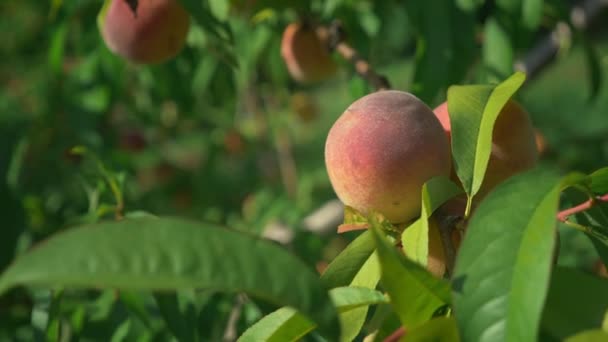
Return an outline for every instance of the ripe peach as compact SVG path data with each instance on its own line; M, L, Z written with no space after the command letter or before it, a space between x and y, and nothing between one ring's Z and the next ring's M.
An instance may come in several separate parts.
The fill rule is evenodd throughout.
M325 146L325 159L327 171L333 188L342 202L364 213L375 210L381 213L393 223L403 223L411 220L420 215L421 188L426 181L436 176L449 176L450 168L449 145L441 126L429 107L413 95L402 91L389 90L373 93L363 97L351 104L330 129Z
M281 55L287 67L289 73L294 80L303 83L315 83L326 79L334 74L337 70L337 66L331 57L326 44L319 37L312 26L304 23L292 23L288 25L283 33L281 45Z
M534 167L538 160L538 152L536 144L535 131L528 113L514 100L510 100L503 108L499 114L494 126L492 140L492 149L485 176L481 187L477 195L478 200L482 198L499 183L516 174ZM444 102L433 111L441 123L449 140L451 138L451 127L449 118L447 102ZM459 182L455 172L452 172L452 179Z
M111 51L133 62L146 64L159 63L166 61L179 53L183 47L189 30L190 20L189 14L182 6L179 0L139 0L135 14L126 0L112 0L109 4L103 8L98 18L98 24L104 41Z

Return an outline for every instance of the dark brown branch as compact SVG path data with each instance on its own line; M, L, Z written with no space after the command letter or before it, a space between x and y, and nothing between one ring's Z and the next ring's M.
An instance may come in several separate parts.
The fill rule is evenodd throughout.
M516 70L524 72L530 77L535 74L552 61L555 57L560 49L571 40L572 33L569 24L561 20L550 33L521 59L515 63L514 68ZM570 20L573 27L577 30L582 31L586 30L593 21L599 17L599 13L608 5L608 1L602 0L586 0L581 3L573 7L570 12Z
M329 26L318 26L316 29L317 34L321 40L327 42L329 49L338 53L353 65L357 73L370 84L374 87L376 91L387 90L391 88L390 84L387 78L375 72L369 63L359 55L357 51L349 44L345 40L345 34L339 21L335 21Z

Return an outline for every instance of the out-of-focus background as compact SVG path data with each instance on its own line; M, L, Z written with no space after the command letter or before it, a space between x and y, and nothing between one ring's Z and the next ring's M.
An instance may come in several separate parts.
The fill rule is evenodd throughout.
M195 15L186 48L172 61L154 66L135 66L112 54L102 42L95 19L103 1L52 1L24 0L0 2L0 81L0 269L39 240L76 224L112 217L117 200L123 200L126 215L148 213L186 217L213 222L260 235L265 234L287 241L290 249L312 267L321 267L335 256L354 235L336 235L332 228L322 234L310 231L310 217L335 197L325 171L323 156L325 137L332 124L350 103L373 89L355 73L351 64L335 55L341 69L335 77L319 84L303 86L291 81L280 55L280 38L286 25L306 16L325 24L339 18L347 35L347 40L381 74L387 76L394 88L414 92L432 108L445 100L447 85L498 81L512 74L515 64L530 72L526 85L519 91L518 100L527 108L548 146L542 161L564 170L592 171L608 164L608 17L605 1L520 0L453 1L202 1L206 16ZM67 323L84 339L109 340L121 319L135 314L104 293L76 295L63 304ZM23 289L0 301L0 336L26 340L42 336L40 319L45 303ZM238 294L207 294L202 302L201 318L209 341L223 338ZM597 257L585 237L575 239L563 230L560 263L591 269ZM240 331L260 316L266 308L247 304L235 326ZM136 322L130 329L132 336L157 336L157 322ZM109 184L120 187L120 197Z

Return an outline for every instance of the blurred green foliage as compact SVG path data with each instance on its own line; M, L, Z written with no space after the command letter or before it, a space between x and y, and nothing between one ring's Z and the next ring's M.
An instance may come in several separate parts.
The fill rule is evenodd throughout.
M0 271L17 255L45 237L72 225L112 217L118 205L128 214L148 213L187 217L218 223L260 235L273 223L293 228L296 236L291 248L309 265L330 261L352 236L324 237L302 230L302 219L334 196L323 164L323 148L327 130L350 102L371 90L346 61L335 56L342 67L338 76L318 86L300 86L291 81L279 53L282 30L289 22L309 16L322 22L340 19L348 36L348 41L399 89L413 91L432 107L444 99L449 84L499 80L512 73L514 60L530 51L560 21L569 22L569 1L448 1L432 2L396 1L184 1L195 19L186 47L178 57L164 65L134 66L111 54L101 39L95 22L102 0L46 1L25 0L0 2L0 78L3 84L0 100ZM585 33L574 30L571 39L561 44L556 60L543 67L520 91L521 99L550 145L544 161L567 170L591 171L608 163L608 89L603 82L608 75L608 27L592 24ZM146 294L85 291L54 293L19 289L0 299L0 339L26 340L51 338L56 329L68 329L73 337L85 340L162 339L171 336L157 312L155 301ZM208 293L186 296L205 340L221 340L237 295ZM569 239L567 232L562 239L563 262L588 267L596 258L586 240ZM246 304L235 327L240 332L273 306L260 302ZM606 22L608 17L604 10L596 22ZM86 153L73 153L74 146L86 149Z

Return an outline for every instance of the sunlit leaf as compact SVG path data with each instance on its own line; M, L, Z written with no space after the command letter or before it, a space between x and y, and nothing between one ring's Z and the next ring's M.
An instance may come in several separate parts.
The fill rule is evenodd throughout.
M429 319L435 310L441 306L450 302L449 285L443 280L436 278L421 266L398 253L397 249L386 238L375 222L372 222L371 230L373 234L381 267L381 281L389 296L394 309L398 314L403 325L411 329Z
M316 325L301 315L291 308L281 308L265 317L245 331L238 341L240 342L253 341L275 341L279 342L286 341L293 341L302 337L314 329ZM348 312L360 307L388 302L384 295L377 291L368 288L360 287L340 287L330 291L330 295L334 303L340 312Z
M455 86L450 87L448 91L448 108L452 131L452 148L456 172L463 185L465 192L471 197L475 195L480 188L484 178L490 156L493 126L501 110L508 101L524 82L525 74L518 72L497 86L487 85L477 85Z
M480 205L470 221L456 261L455 273L452 282L455 316L458 321L462 339L466 341L535 341L538 334L538 327L550 277L555 240L556 218L560 188L559 179L554 173L541 169L537 169L516 176L499 185Z
M170 218L141 218L84 226L58 234L18 258L0 277L0 293L18 285L52 286L154 290L203 288L246 292L278 305L293 307L316 322L321 333L332 339L339 337L339 323L337 313L324 287L315 273L296 258L273 243L231 230L211 225Z
M401 237L404 253L411 259L422 265L427 265L429 237L429 228L428 219L435 210L442 204L449 199L462 192L458 186L445 177L437 177L430 180L423 185L422 192L421 216L402 233Z

